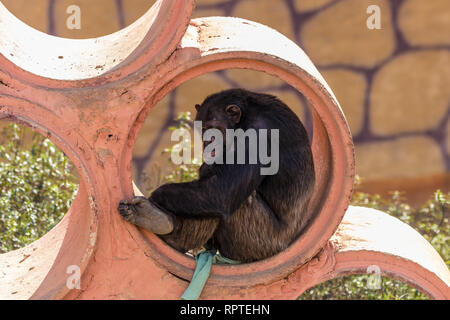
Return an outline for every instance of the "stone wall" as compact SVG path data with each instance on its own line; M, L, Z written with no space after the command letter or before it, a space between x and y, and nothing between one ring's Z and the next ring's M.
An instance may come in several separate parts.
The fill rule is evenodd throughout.
M356 147L357 172L364 180L363 189L382 193L395 189L405 190L412 203L421 203L435 187L450 191L450 0L198 0L194 17L218 15L236 16L260 22L276 29L300 45L307 53L319 69L335 93L343 108L353 135ZM137 177L144 170L151 170L158 161L163 168L166 160L160 153L171 141L167 129L178 112L190 110L208 94L227 88L241 86L254 90L276 94L296 111L310 130L311 126L307 102L301 95L279 80L256 72L237 70L229 70L202 76L183 85L164 99L150 114L141 132L136 146L134 162ZM37 29L54 35L73 38L95 37L113 32L130 24L142 15L155 1L145 0L1 0L16 16ZM67 7L72 4L80 5L82 11L81 30L70 30L66 27ZM367 7L374 4L379 6L381 15L381 29L369 29L365 23L370 16L366 11Z

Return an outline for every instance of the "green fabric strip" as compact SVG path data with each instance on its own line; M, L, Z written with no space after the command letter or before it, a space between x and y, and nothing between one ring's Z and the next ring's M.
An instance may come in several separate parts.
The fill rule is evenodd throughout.
M201 294L208 278L210 274L211 268L213 263L218 264L239 264L239 262L222 256L218 254L217 250L212 249L210 250L206 250L202 252L195 257L196 261L196 268L190 283L188 287L183 294L181 298L183 300L197 300Z

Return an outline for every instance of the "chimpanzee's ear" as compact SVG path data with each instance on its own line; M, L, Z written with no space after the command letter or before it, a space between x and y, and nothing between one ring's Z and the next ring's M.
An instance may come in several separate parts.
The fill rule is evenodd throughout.
M198 104L197 105L196 103L195 108L197 112L199 111L201 106Z
M242 115L242 112L240 107L236 105L232 104L233 105L228 105L225 109L225 110L228 115L236 124L239 123Z

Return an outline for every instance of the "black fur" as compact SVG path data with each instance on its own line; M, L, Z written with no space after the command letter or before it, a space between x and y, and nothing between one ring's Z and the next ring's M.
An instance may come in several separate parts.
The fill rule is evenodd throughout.
M202 164L198 180L186 183L168 184L161 186L152 193L149 201L173 217L174 229L170 234L161 236L168 244L183 252L200 247L209 241L223 256L243 262L249 262L269 257L283 250L296 239L310 218L306 209L313 190L315 180L312 154L306 130L295 114L282 102L274 96L250 92L242 89L231 89L207 97L198 109L196 120L200 120L208 127L214 127L223 131L227 128L234 129L279 129L279 170L277 174L265 176L260 173L261 164ZM238 105L242 114L227 114L224 109L230 105Z
M224 164L202 165L199 179L190 183L165 184L153 192L149 200L174 216L174 231L170 234L161 237L169 244L181 251L199 248L209 240L224 256L243 262L249 262L269 257L285 249L299 234L309 220L306 209L313 190L315 178L311 148L306 131L296 115L283 103L274 96L250 92L242 89L232 89L209 96L199 108L196 119L208 124L212 119L216 119L216 128L247 129L279 129L279 172L271 176L261 176L260 171L261 164ZM237 123L228 119L224 109L231 104L239 106L242 112L241 120Z

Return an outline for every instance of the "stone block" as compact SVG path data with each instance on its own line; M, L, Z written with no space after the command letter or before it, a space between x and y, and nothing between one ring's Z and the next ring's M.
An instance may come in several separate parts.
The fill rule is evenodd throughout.
M125 26L127 26L133 23L134 22L146 13L152 6L156 1L154 0L122 0L123 11Z
M231 16L243 18L261 23L275 29L292 40L295 40L295 37L290 12L284 1L262 0L242 0L237 3ZM260 40L264 42L264 39Z
M230 69L225 71L228 77L235 82L240 86L245 88L249 90L255 90L262 89L268 87L272 87L281 86L284 82L277 78L273 76L261 72L245 69Z
M365 0L344 0L338 2L325 10L320 12L304 25L301 31L301 41L307 53L314 63L321 65L344 64L348 64L356 66L373 67L391 55L395 48L395 42L393 30L391 22L391 13L389 4L387 0L377 1L381 11L381 30L371 30L367 28L366 22L369 16L366 12L367 7L373 3L373 1Z
M227 82L226 82L216 73L207 73L191 80L183 84L177 88L176 93L176 107L177 113L181 111L190 111L192 115L195 115L195 104L200 104L209 95L230 88Z
M399 14L399 25L404 36L409 43L413 45L450 45L450 2L447 0L435 0L431 1L415 0L407 0L402 4Z
M355 149L356 159L356 172L365 179L370 180L382 179L411 178L437 174L441 173L445 171L445 167L441 151L435 141L425 136L400 138L389 141L374 143L358 144Z
M294 0L294 6L297 11L301 12L305 12L315 10L331 2L333 0Z
M34 0L31 5L29 0L2 0L1 3L13 14L18 18L30 26L40 31L48 33L48 0Z
M367 85L365 77L361 74L343 69L335 69L331 70L323 71L322 74L335 94L342 108L353 135L358 134L362 128L364 111L364 103Z
M370 115L372 131L378 134L393 134L403 132L432 129L437 126L448 109L450 97L450 52L442 50L424 51L409 53L399 56L381 68L375 76L370 97Z

